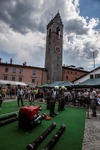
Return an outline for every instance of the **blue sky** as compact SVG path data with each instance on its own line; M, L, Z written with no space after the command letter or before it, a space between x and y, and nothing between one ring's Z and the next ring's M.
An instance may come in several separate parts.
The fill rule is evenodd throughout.
M0 0L0 58L2 58L2 62L10 62L10 58L13 58L13 63L20 64L27 62L27 65L35 66L40 67L44 67L45 61L46 38L46 27L48 23L52 18L52 13L54 17L59 10L64 26L63 50L63 64L68 65L74 65L77 67L82 67L86 70L90 70L94 69L93 66L93 58L92 54L95 53L95 59L96 67L98 67L100 63L100 41L99 43L100 37L100 0L59 0L61 1L55 0L17 0Z
M99 18L100 20L100 0L80 0L79 3L80 7L79 5L80 11L80 15L82 16L86 16L84 17L88 16L90 18ZM99 28L100 26L99 24L97 28Z

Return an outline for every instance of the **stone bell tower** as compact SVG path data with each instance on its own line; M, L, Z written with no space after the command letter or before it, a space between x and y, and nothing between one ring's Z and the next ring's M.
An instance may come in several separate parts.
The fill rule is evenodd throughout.
M59 12L58 12L54 18L48 23L47 28L46 46L45 63L45 68L47 69L48 73L47 77L48 81L48 83L51 83L55 81L62 81L62 61L63 45L63 25Z

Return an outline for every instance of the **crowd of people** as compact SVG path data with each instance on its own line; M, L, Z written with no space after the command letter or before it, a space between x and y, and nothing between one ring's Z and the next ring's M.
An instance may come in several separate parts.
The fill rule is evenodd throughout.
M24 99L29 100L31 106L32 102L34 102L35 99L41 99L42 102L43 96L43 92L44 94L43 90L36 87L35 88L33 87L28 87L30 86L25 87L21 86L10 86L8 87L0 87L0 98L1 96L0 100L1 99L0 101L1 105L3 101L7 99L17 99L18 105L18 106L22 106L24 105L23 102Z
M77 90L69 89L69 90L66 88L59 88L61 89L57 88L59 89L50 89L52 90L48 89L47 92L46 96L47 102L47 107L49 104L51 99L52 100L53 98L53 101L58 102L58 105L62 104L63 105L71 105L75 106L84 107L88 109L91 108L92 110L92 116L96 117L96 110L97 104L99 107L100 103L100 91L98 90L93 89L95 88L90 88L90 90L85 89L83 90Z
M91 107L93 111L93 116L96 116L96 106L99 105L100 105L100 90L97 90L93 88L87 89L68 89L65 87L60 87L62 88L56 87L52 88L52 89L47 88L29 87L30 86L26 87L19 86L15 87L11 86L7 88L3 87L0 87L0 107L1 107L3 100L8 99L15 99L16 97L17 101L18 107L25 105L24 104L23 100L25 99L29 101L31 106L33 103L34 105L34 100L38 100L42 101L44 100L47 104L47 109L51 108L50 107L51 102L53 106L52 108L53 110L54 111L55 107L55 105L57 102L59 106L59 110L60 110L60 106L61 104L63 109L64 107L64 105L70 105L84 107L88 108ZM55 112L52 113L53 116L55 113Z

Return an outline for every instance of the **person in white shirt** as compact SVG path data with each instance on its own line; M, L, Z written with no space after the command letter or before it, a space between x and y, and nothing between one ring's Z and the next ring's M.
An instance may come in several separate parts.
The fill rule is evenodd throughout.
M56 115L55 110L55 106L57 94L57 92L55 88L53 90L52 88L51 95L50 108L50 116L52 117Z
M18 107L20 107L20 103L21 101L21 106L25 106L23 104L23 96L24 92L22 88L23 87L19 87L17 91L17 97Z
M98 116L96 114L96 100L97 94L95 90L96 89L91 88L90 91L90 103L92 111L92 114L90 114L94 117Z
M88 92L86 88L83 95L84 97L84 107L86 104L87 110L89 108L90 104L89 92Z

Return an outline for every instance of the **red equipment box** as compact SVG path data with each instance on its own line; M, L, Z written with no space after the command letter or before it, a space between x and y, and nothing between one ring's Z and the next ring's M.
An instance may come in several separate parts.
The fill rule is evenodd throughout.
M29 121L33 120L33 119L37 114L38 116L38 114L40 111L40 106L24 106L20 109L19 114L19 116L23 115L24 113Z

